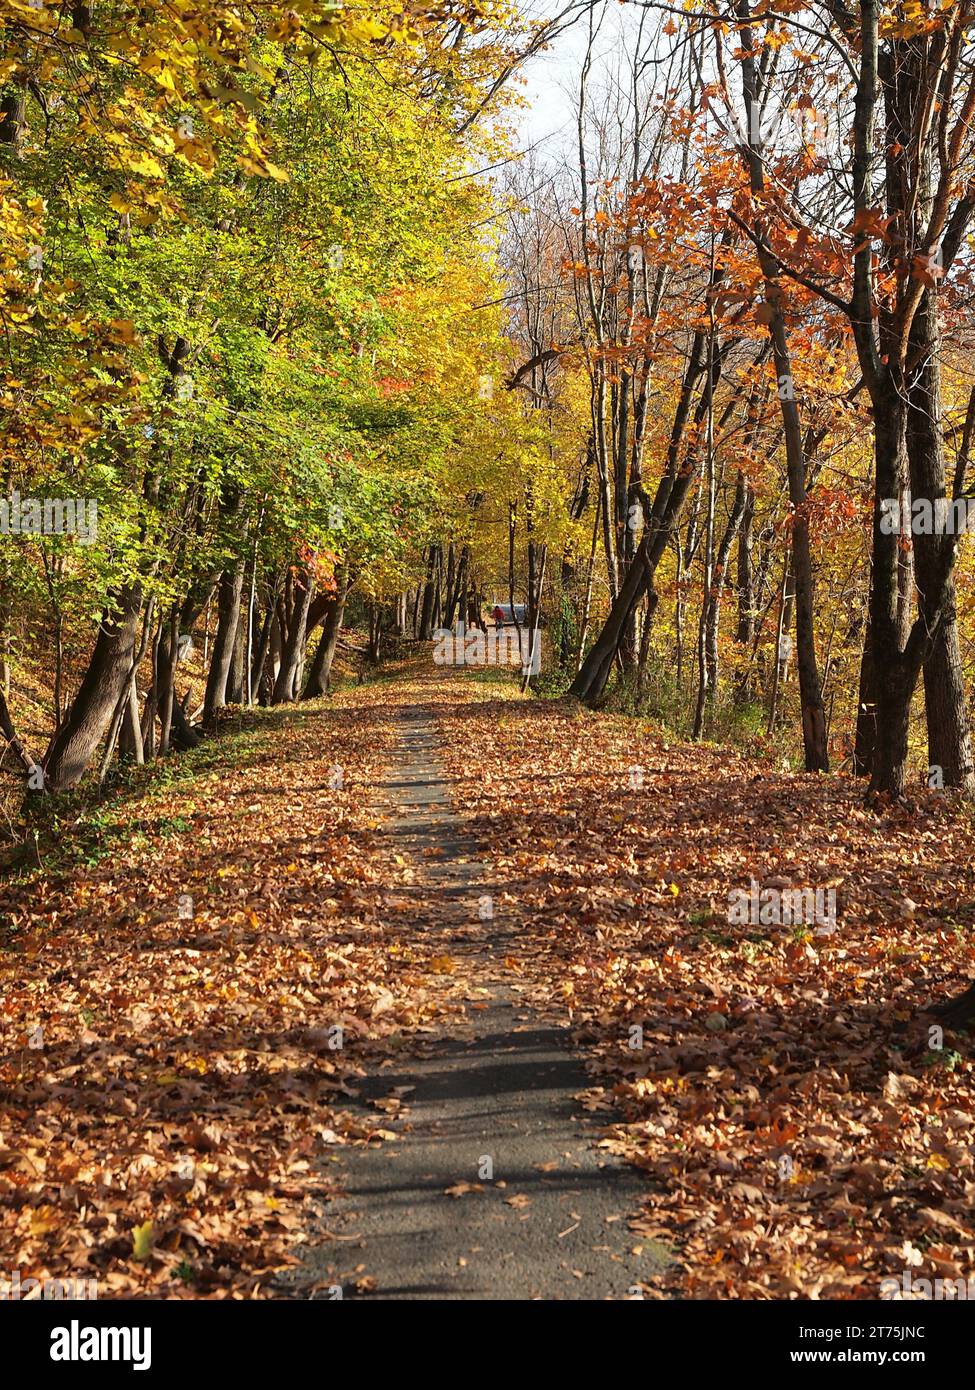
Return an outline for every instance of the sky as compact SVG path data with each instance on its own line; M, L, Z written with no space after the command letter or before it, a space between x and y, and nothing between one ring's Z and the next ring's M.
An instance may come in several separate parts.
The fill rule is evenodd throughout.
M525 85L519 88L531 103L530 107L517 114L515 121L519 133L521 149L538 142L552 153L564 142L573 138L575 123L575 103L581 65L588 37L588 21L584 15L576 24L558 37L547 51L534 57L524 68ZM524 11L538 17L553 15L562 7L558 0L536 0L523 6Z
M529 105L513 116L522 150L536 145L542 158L556 158L565 146L574 146L576 138L576 109L580 72L588 41L589 19L580 3L581 16L554 40L550 47L527 62L522 70L523 81L515 88L527 98ZM594 9L598 31L590 80L590 91L594 92L617 66L627 41L627 31L633 31L641 13L639 6L625 6L617 0L605 0ZM565 9L572 0L521 0L522 14L535 19L553 17Z

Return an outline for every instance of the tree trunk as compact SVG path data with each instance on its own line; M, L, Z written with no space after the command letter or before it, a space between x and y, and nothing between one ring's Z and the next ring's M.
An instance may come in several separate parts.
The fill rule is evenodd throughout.
M765 172L760 133L755 127L754 117L759 108L760 78L750 22L752 0L739 0L738 12L742 22L740 55L747 143L744 147L751 191L756 200L754 233L757 256L765 287L764 311L771 345L784 432L790 502L793 508L792 549L795 582L796 644L806 771L829 770L825 711L815 649L814 586L808 520L804 506L806 495L806 456L785 316L786 294L779 282L779 263L767 247L761 200L765 194Z
M455 581L452 585L448 585L443 623L444 628L453 628L455 613L460 612L463 616L462 601L467 589L470 554L469 545L464 544L461 549L460 557L458 562Z
M275 615L275 602L274 595L270 594L260 633L253 656L250 675L251 689L255 698L259 695L262 677L271 643L271 630Z
M422 593L422 604L419 623L418 636L420 640L427 641L431 639L434 625L436 590L435 582L439 557L439 546L431 545L429 550L425 582Z
M22 767L26 775L32 774L39 765L19 738L9 713L4 691L0 687L0 730Z
M741 658L745 663L736 683L734 698L736 704L748 704L754 697L751 651L755 639L756 615L756 599L753 558L754 550L754 531L755 495L751 485L746 483L746 499L739 532L737 562L737 595L738 615L735 639L741 650Z
M891 389L883 400L878 397L874 406L875 451L874 558L870 622L873 650L876 717L870 791L901 795L905 789L910 705L915 681L907 679L902 642L902 615L898 574L900 537L887 532L882 522L881 500L901 498L906 471L905 416L899 393Z
M374 599L369 605L368 617L369 629L369 635L367 653L367 661L374 666L378 666L381 656L381 644L383 609L381 604Z
M975 794L975 771L965 686L960 655L953 579L949 579L944 612L933 647L922 668L927 726L929 769L940 769L942 785L961 788L969 797ZM946 498L946 474L942 434L940 360L941 338L936 294L928 291L917 312L911 331L912 357L917 364L908 384L906 443L912 495L942 500ZM951 539L919 538L915 547L915 581L922 594L937 582L937 549Z
M127 723L130 733L134 757L137 765L143 765L145 760L143 743L141 732L139 701L135 673L133 672L129 685L129 697Z
M859 676L857 703L857 715L852 766L854 775L861 778L868 778L872 775L876 745L876 666L873 647L872 628L869 613L873 597L869 598Z
M341 630L348 591L347 577L344 568L336 574L338 589L326 613L321 637L313 660L302 699L310 699L327 694L331 669Z
M707 694L709 703L713 705L717 696L719 672L718 640L722 599L731 551L745 512L747 485L743 472L739 470L735 494L725 531L718 546L711 579L705 636L705 655L707 674Z
M676 526L687 494L700 467L696 448L692 445L683 458L683 439L691 416L694 394L701 376L707 372L706 352L707 332L698 328L693 337L672 425L664 474L657 486L649 517L637 550L619 585L602 631L581 665L569 694L591 705L601 698L632 614L645 594L651 593L645 622L653 620L658 597L652 590L653 577ZM695 410L695 423L699 425L705 418L709 399L717 386L730 341L722 351L712 354L711 370ZM718 263L709 277L709 291L713 291L725 276L724 266ZM605 491L601 492L603 509L607 504Z
M953 616L950 621L943 621L938 631L933 651L924 664L923 675L927 731L929 772L939 769L943 786L961 788L969 798L975 794L975 772L966 700L966 690L960 655L957 622ZM948 602L953 615L955 603L954 583L949 590Z
M160 644L157 666L157 684L160 728L159 743L159 757L165 757L169 751L175 700L175 678L179 649L179 608L175 604L170 615L168 632Z
M232 705L240 705L244 703L245 695L245 677L248 636L249 609L245 609L243 613L239 613L225 693L225 703Z
M64 722L51 741L43 761L46 788L56 792L73 787L83 776L111 722L120 698L128 682L142 605L142 586L138 584L121 591L116 612L102 622L85 676Z
M218 625L212 651L204 702L204 726L212 725L217 710L225 706L227 686L233 660L237 630L240 618L240 608L244 577L244 566L238 566L234 571L224 571L221 577L218 590Z
M282 652L281 661L272 694L272 704L288 702L295 698L295 683L303 656L306 638L308 613L314 590L314 580L311 574L305 574L303 587L299 587L295 600L291 620Z
M541 658L538 649L541 643L540 616L547 560L547 545L537 546L536 542L530 540L529 585L527 612L527 630L524 641L525 645L521 657L523 665L521 689L523 693L528 690L535 661Z

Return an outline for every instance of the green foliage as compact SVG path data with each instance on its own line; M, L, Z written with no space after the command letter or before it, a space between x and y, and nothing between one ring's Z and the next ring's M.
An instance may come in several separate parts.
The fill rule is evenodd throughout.
M196 21L151 2L131 35L123 6L93 8L87 34L61 35L42 10L36 34L21 32L3 76L24 97L17 141L0 149L0 190L7 297L0 390L7 413L0 435L3 487L26 496L87 498L97 503L97 540L88 546L71 537L4 536L0 556L0 605L21 633L41 604L49 601L71 643L83 650L121 587L137 582L162 613L187 599L215 573L244 563L262 577L304 567L326 585L341 562L368 593L383 595L402 582L444 508L459 450L483 428L487 407L472 385L504 357L499 310L473 311L499 297L491 241L471 237L491 206L485 184L459 175L493 148L474 126L459 137L499 54L490 30L445 54L433 9L415 27L408 10L383 4L340 12L317 3L239 11L220 7ZM427 95L428 79L449 68L449 100Z

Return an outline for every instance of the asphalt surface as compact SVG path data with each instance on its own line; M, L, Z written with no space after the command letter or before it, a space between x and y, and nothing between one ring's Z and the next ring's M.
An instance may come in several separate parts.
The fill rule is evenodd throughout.
M504 985L501 961L516 936L516 924L478 918L486 886L480 879L475 846L465 841L450 807L448 785L437 758L434 722L422 709L406 709L399 755L383 789L393 811L386 825L399 853L422 862L426 879L417 899L417 933L425 931L424 905L439 897L428 928L452 941L449 950L473 987L485 990L483 1005L453 1034L424 1039L361 1087L362 1103L405 1089L406 1112L393 1122L379 1115L383 1127L404 1132L380 1146L344 1150L343 1195L328 1206L328 1229L336 1239L312 1252L312 1263L335 1270L344 1298L415 1299L615 1299L639 1296L636 1283L667 1264L667 1251L627 1230L627 1217L636 1213L647 1188L640 1175L593 1145L599 1136L573 1096L591 1084L564 1031L528 1013L523 1002Z

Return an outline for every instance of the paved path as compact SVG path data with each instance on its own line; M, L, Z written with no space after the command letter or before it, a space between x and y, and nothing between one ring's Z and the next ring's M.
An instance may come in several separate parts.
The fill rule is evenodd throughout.
M392 811L386 827L398 853L424 867L424 884L417 888L416 933L431 932L430 950L448 952L473 989L485 989L485 1007L469 1011L470 1027L415 1043L413 1051L362 1086L363 1101L387 1096L397 1087L413 1087L404 1116L382 1124L404 1135L377 1148L345 1150L344 1196L328 1207L328 1227L342 1242L341 1255L331 1243L318 1253L356 1275L342 1280L343 1297L355 1296L354 1279L366 1278L369 1297L389 1299L625 1299L636 1280L662 1267L663 1252L628 1231L626 1217L637 1210L646 1188L640 1175L594 1148L574 1095L590 1084L563 1031L525 1013L525 1005L504 983L503 957L517 948L517 924L479 918L479 902L491 886L479 881L475 845L465 842L437 756L434 719L423 709L405 708L399 754L384 789ZM449 907L430 912L431 895L439 895ZM456 1198L446 1190L472 1184Z

